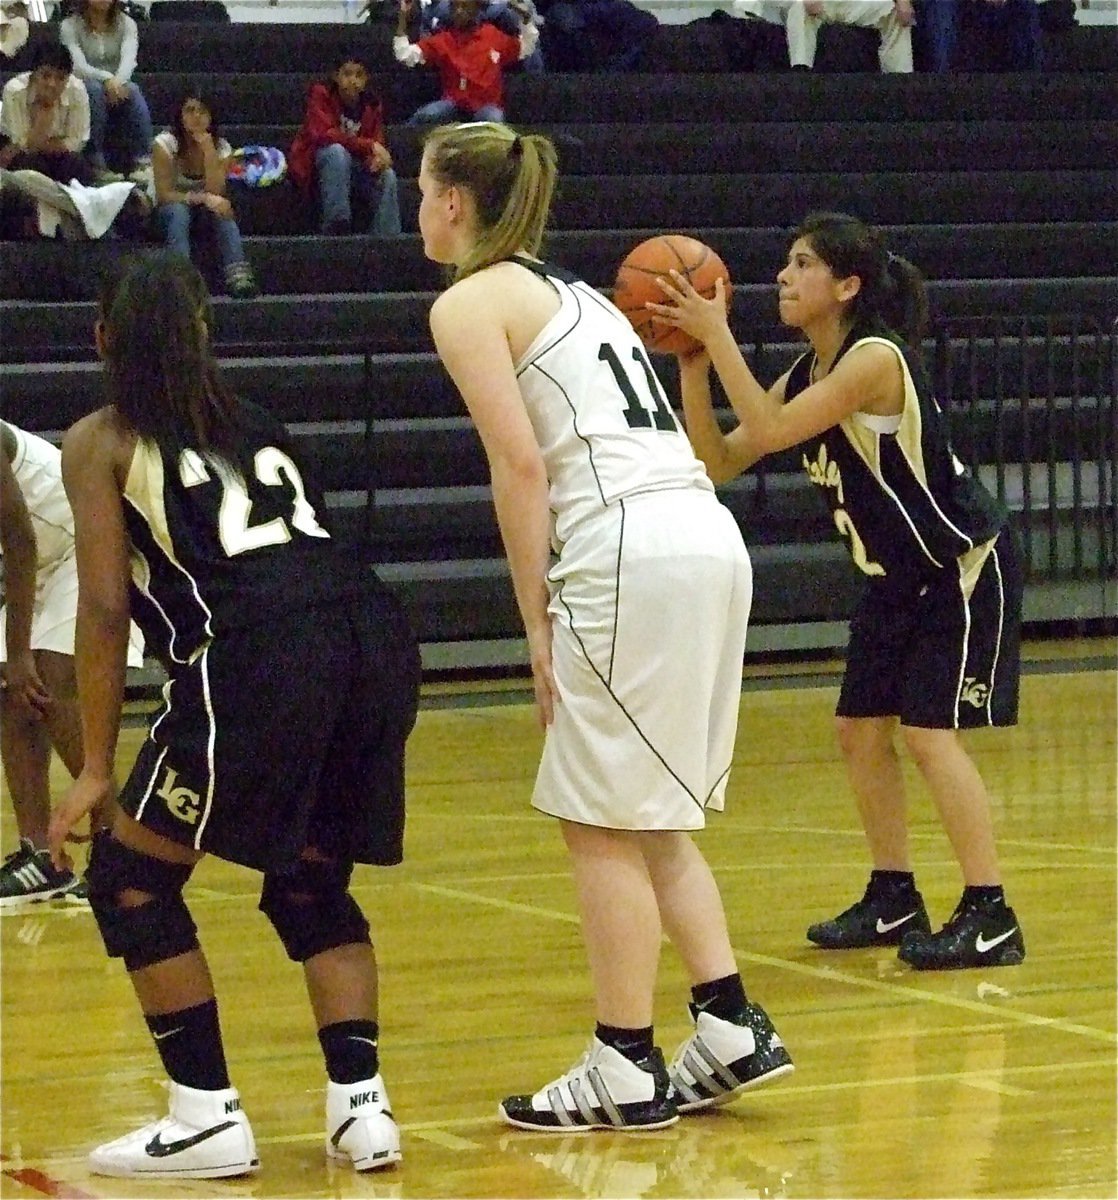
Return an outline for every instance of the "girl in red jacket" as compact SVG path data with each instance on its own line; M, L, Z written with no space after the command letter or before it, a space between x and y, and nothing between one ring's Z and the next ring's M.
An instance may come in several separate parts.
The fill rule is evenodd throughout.
M396 176L385 142L383 107L378 96L370 88L370 72L361 60L351 54L341 61L328 81L311 84L303 122L288 155L288 170L298 185L308 191L316 184L321 211L321 232L329 235L350 233L353 227L352 206L354 202L368 213L367 233L379 237L394 237L401 232Z

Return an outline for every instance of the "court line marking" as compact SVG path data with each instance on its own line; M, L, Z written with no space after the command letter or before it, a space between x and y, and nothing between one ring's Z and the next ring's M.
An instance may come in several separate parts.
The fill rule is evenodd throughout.
M917 999L1038 1028L1050 1028L1110 1045L1118 1045L1118 1034L1069 1021L959 997L946 995L918 987L868 979L831 967L816 967L786 959L745 951L733 946L734 953L738 959L819 980L840 983L908 1000ZM579 924L577 915L533 905L484 896L471 892L435 884L413 883L412 887L454 899L486 905L504 910L571 924Z

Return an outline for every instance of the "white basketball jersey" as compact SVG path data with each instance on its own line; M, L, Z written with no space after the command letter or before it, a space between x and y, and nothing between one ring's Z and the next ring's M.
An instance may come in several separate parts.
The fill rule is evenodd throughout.
M61 455L59 449L44 439L8 424L16 442L16 451L12 464L13 471L29 511L37 541L37 565L39 570L74 552L74 526L72 512L63 486L61 470Z
M644 347L623 314L588 284L553 266L516 260L555 286L561 301L559 312L545 326L516 367L520 388L548 473L555 549L567 541L574 525L628 496L668 489L695 488L713 492L713 487L669 404Z

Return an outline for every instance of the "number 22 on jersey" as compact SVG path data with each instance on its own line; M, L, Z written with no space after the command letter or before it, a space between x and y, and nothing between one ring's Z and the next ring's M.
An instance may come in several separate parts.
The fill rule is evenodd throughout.
M225 553L230 557L266 546L283 544L291 540L293 529L312 537L329 538L331 534L319 524L313 507L307 499L301 475L291 458L275 446L264 446L254 456L253 471L257 480L266 487L290 486L294 493L293 508L287 517L279 516L257 524L252 523L252 503L245 480L236 472L226 469L216 471L223 491L218 516L218 535ZM189 448L180 456L180 478L187 489L211 480L210 467L198 452Z

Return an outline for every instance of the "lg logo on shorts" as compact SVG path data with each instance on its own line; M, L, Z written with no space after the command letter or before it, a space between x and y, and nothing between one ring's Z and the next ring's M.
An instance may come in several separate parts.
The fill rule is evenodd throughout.
M989 698L989 689L986 684L978 681L973 677L966 677L960 698L964 702L978 708L984 707Z
M192 825L197 823L201 810L201 800L199 794L183 786L176 786L177 772L168 766L165 780L162 787L156 791L156 795L164 800L170 813L178 819Z

